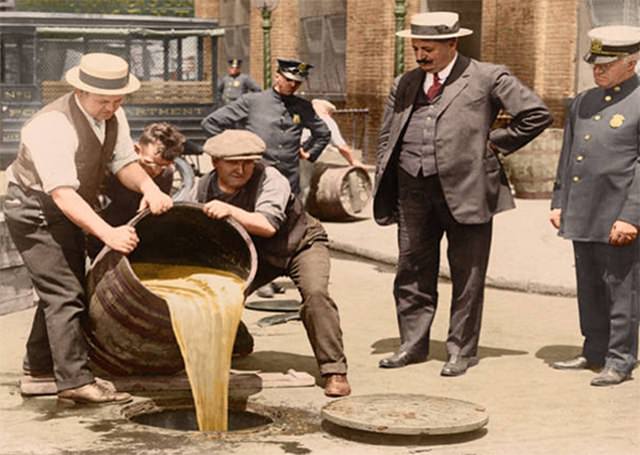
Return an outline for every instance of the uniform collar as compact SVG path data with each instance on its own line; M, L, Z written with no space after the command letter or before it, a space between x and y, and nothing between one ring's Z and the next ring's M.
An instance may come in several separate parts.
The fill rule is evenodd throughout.
M619 84L610 88L604 89L604 93L606 96L610 96L614 98L619 98L625 96L637 88L640 82L638 74L631 75L631 77Z

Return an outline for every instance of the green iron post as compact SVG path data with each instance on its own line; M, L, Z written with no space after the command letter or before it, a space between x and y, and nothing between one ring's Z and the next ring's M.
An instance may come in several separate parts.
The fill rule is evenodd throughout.
M401 75L404 71L404 39L398 36L395 36L395 76ZM396 33L404 29L405 18L406 14L406 0L396 0L394 13L395 15L395 25Z

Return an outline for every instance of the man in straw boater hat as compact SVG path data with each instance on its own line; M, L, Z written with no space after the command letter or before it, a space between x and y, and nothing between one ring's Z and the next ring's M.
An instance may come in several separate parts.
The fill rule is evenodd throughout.
M110 226L94 210L100 186L107 169L129 188L143 194L141 207L148 207L153 214L163 213L172 206L172 199L160 190L138 163L125 114L121 106L124 96L138 89L141 83L129 71L129 65L121 58L111 54L93 53L82 56L79 65L66 72L66 79L74 90L49 104L35 114L22 129L20 146L17 157L7 170L9 185L3 209L9 232L26 265L39 300L27 344L21 390L26 394L43 392L36 384L55 380L58 398L81 403L98 403L121 402L130 399L130 394L117 392L111 383L94 377L88 366L87 346L81 327L86 308L84 285L85 265L85 233L92 234L114 250L127 254L135 248L139 240L133 226Z
M640 49L640 28L610 25L593 29L588 33L592 45L583 59L593 65L593 75L596 86L577 95L571 104L565 126L563 143L552 200L550 221L559 231L559 235L572 241L575 255L580 326L584 340L581 354L571 360L555 362L552 366L558 369L603 369L590 383L594 386L614 385L629 379L637 361L638 337L638 324L640 313L640 243L638 236L640 221L640 107L640 80L636 72Z
M330 270L330 260L326 233L320 222L306 213L299 198L290 189L287 180L273 167L264 164L260 160L266 148L265 142L256 134L243 130L227 130L205 141L204 151L211 156L214 170L200 179L194 190L194 199L205 204L203 210L209 217L218 218L231 217L242 225L252 237L258 254L258 267L255 279L246 291L247 295L278 276L285 275L293 280L302 297L300 314L322 376L325 380L324 393L332 397L349 395L351 391L347 378L347 364L344 352L338 309L328 290ZM239 331L238 338L243 336L250 340L236 340L235 347L240 344L253 345L249 333Z
M396 78L386 105L379 139L374 197L374 217L380 225L398 223L399 260L394 285L394 292L401 343L396 353L379 361L380 368L396 368L426 360L429 352L430 329L438 302L437 282L440 258L440 241L445 232L448 240L448 257L453 285L449 328L446 344L448 359L441 371L442 376L457 376L465 373L468 367L476 364L484 294L485 279L492 233L492 218L496 213L513 208L514 204L499 156L512 153L540 134L551 122L551 116L543 102L503 66L480 62L457 53L458 38L472 34L471 30L460 28L458 14L451 12L419 13L411 17L411 29L398 32L399 36L410 38L418 67ZM507 127L489 130L500 108L513 118Z

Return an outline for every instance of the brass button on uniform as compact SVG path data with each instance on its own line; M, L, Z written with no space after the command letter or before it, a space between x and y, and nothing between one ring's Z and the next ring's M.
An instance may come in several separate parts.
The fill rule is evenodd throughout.
M584 137L584 140L589 141L591 139L591 135L590 134L586 134Z
M616 92L620 92L621 88L620 86L616 86L612 89Z
M596 121L600 120L603 117L599 114L597 114L593 116L593 119Z
M572 180L574 181L572 182L579 182L580 178L579 176L573 176Z
M612 97L609 95L608 95L604 97L604 100L608 102L612 100Z
M584 157L583 155L577 155L576 157L576 161L580 162L583 161Z

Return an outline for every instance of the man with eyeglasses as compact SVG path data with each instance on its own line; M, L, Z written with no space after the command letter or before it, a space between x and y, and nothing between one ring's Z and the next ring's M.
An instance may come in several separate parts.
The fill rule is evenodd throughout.
M134 145L134 149L138 156L138 163L159 188L166 194L170 194L173 183L175 171L173 164L174 160L182 154L185 138L173 125L165 122L147 124L138 140ZM141 195L126 188L114 175L109 174L105 180L104 188L101 196L103 208L100 214L107 223L116 226L125 224L140 211ZM88 242L87 250L90 258L95 258L104 245L100 240L90 235Z
M559 161L551 208L550 220L560 236L573 241L577 280L578 305L581 330L584 340L581 354L573 359L555 362L552 366L557 369L575 370L588 369L602 370L590 383L594 386L611 386L629 379L637 361L638 333L638 319L640 311L640 243L637 239L640 221L640 80L636 72L640 49L640 28L627 26L605 26L590 30L591 47L583 59L593 65L593 75L596 87L581 93L573 100L565 125L563 145Z

